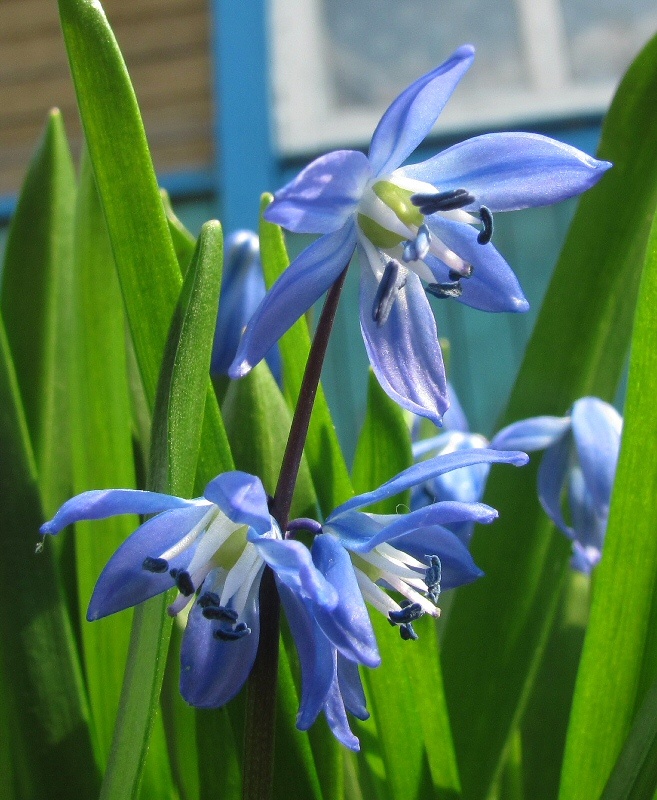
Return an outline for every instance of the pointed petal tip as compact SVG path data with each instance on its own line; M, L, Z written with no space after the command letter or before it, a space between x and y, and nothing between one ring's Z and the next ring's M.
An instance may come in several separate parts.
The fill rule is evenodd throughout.
M51 520L46 522L40 527L39 532L42 536L49 535L56 535L61 530L57 526L53 525L53 521Z
M229 368L228 374L231 379L236 380L245 376L250 372L254 365L250 364L246 359L238 362L237 358Z
M470 44L464 44L458 48L453 54L452 58L463 59L474 58L475 54L475 47Z

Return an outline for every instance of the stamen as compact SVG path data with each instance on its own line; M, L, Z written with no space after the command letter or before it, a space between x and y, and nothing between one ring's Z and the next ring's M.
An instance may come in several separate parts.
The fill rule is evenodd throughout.
M425 614L424 612L418 603L408 603L402 607L400 611L391 611L388 615L390 621L394 624L406 624L418 619Z
M477 235L477 242L481 245L487 244L491 241L493 234L493 216L491 211L486 207L482 205L480 208L479 213L483 227L483 230Z
M175 579L176 586L181 594L185 596L189 596L194 593L195 589L189 572L185 570L172 569L170 572L171 577Z
M408 623L400 626L400 634L402 639L406 641L411 640L416 640L419 638L416 632L415 632L411 623Z
M181 539L166 551L160 554L160 558L165 560L170 561L187 549L198 537L201 532L205 529L208 519L217 514L217 508L213 505L195 526Z
M405 278L399 281L399 270L400 266L398 262L391 260L387 262L382 278L377 288L372 311L373 320L380 326L386 323L389 316L398 292L406 283Z
M426 216L441 211L448 211L460 209L475 202L475 197L466 190L461 188L432 194L413 194L410 199L413 204L418 207L421 213Z
M287 532L291 531L302 530L308 531L314 535L318 535L322 533L322 525L318 522L310 518L298 518L289 522L287 526Z
M224 628L219 628L214 630L213 633L214 638L226 641L235 641L251 634L251 629L244 623L239 623L234 629Z
M236 622L238 618L237 612L233 609L221 606L209 606L203 608L202 614L207 619L215 619L225 621L232 623Z
M440 581L441 583L441 572L442 568L440 559L436 554L428 556L430 563L430 565L425 574L425 582L427 586L427 596L436 604L441 592Z
M463 278L467 279L471 277L474 270L473 266L469 264L465 264L465 270L459 272L450 268L448 275L450 281L457 281Z
M461 296L463 290L459 279L454 281L443 283L431 283L426 286L426 292L439 299L453 298L457 298Z
M407 263L411 261L423 260L429 252L431 243L431 235L427 226L423 224L418 229L417 235L414 240L409 240L404 243L403 254L403 261Z
M166 559L160 558L146 557L142 564L142 569L154 573L164 573L168 571L169 565Z
M197 602L201 608L206 608L210 606L220 606L220 598L218 594L210 591L205 591L199 598Z

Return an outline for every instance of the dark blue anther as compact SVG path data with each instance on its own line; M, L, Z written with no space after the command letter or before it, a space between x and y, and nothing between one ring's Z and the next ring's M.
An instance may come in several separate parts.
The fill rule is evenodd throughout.
M187 571L173 568L170 572L171 577L173 578L180 593L184 596L189 596L193 594L195 590L191 577Z
M314 519L308 518L298 518L289 522L287 526L287 531L306 530L314 535L318 535L322 533L322 525Z
M164 573L168 571L169 566L166 559L160 558L146 557L142 564L142 568L147 571L155 573Z
M400 634L402 639L406 641L411 640L417 640L419 635L415 632L411 623L407 623L400 626Z
M205 591L199 598L197 602L201 608L205 608L211 606L220 606L220 598L218 594L210 591Z
M453 298L457 298L461 296L463 290L459 279L445 283L432 283L427 285L426 290L427 293L439 299Z
M240 639L247 635L251 634L251 629L244 623L239 623L234 629L226 628L219 628L214 630L213 633L214 638L226 641L235 641Z
M426 571L424 580L427 586L427 596L436 604L441 592L440 581L441 583L441 563L440 558L436 555L427 556L429 557L430 565Z
M399 280L399 272L400 266L398 262L391 260L387 262L382 278L379 283L373 304L372 313L373 320L380 326L386 323L389 316L398 292L407 283L405 278Z
M469 193L466 189L456 189L437 193L425 194L420 193L412 195L410 199L413 204L418 207L421 213L426 216L441 211L447 211L460 209L475 202L475 197Z
M464 264L464 271L460 272L450 269L448 275L450 281L457 281L461 279L467 279L471 277L473 273L474 269L472 265L468 264Z
M388 615L389 620L394 624L404 624L409 623L420 618L424 613L419 603L411 603L397 611L390 611Z
M484 229L477 235L477 242L483 246L491 241L493 234L493 216L490 210L486 206L481 206L479 212L480 218Z
M204 607L202 613L206 619L213 619L225 621L233 624L237 619L238 615L236 611L227 607L210 605L211 606Z

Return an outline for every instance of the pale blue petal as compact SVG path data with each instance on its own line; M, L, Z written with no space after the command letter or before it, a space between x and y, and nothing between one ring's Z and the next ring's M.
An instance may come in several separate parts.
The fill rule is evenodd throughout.
M301 669L301 694L299 711L296 725L302 731L310 728L323 708L334 678L334 669L335 649L314 620L307 606L297 595L281 582L277 581L280 597L298 653Z
M538 489L540 502L548 515L557 526L571 539L575 537L575 532L565 521L561 508L561 499L567 472L569 465L571 446L572 441L570 435L566 433L546 450L538 470Z
M527 311L529 306L515 274L505 260L492 244L479 244L477 240L478 232L472 225L447 219L438 213L426 218L426 223L432 233L473 268L471 276L460 280L462 293L456 300L477 309L492 312L510 312L519 313ZM449 281L449 269L438 259L430 255L424 259L439 283Z
M242 377L263 358L277 341L312 304L332 285L349 262L355 249L356 235L354 223L349 221L344 227L334 233L323 236L303 251L283 273L265 297L247 326L229 373L232 378Z
M314 565L310 552L306 546L299 541L275 539L262 537L249 533L248 539L258 548L258 552L275 573L277 578L291 590L302 597L306 598L330 611L335 608L338 602L338 594L334 588Z
M469 426L467 417L452 384L448 380L447 384L449 407L443 418L443 425L446 431L457 431L465 433L469 432Z
M575 539L585 551L591 552L591 548L600 552L602 551L608 517L607 509L601 510L597 505L587 487L583 473L579 465L570 468L568 478L569 502L570 514L574 531Z
M222 510L227 517L235 523L251 526L259 535L269 532L272 527L272 519L269 513L266 493L259 478L244 472L232 471L220 475L211 481L204 490L204 496Z
M338 653L337 660L337 669L339 689L341 695L346 709L359 719L364 721L370 717L366 707L366 700L361 680L360 679L358 664L344 657Z
M477 199L471 208L487 207L492 211L506 211L555 203L581 193L595 184L610 166L609 162L599 161L568 145L538 134L513 132L487 134L470 139L455 145L424 162L404 168L402 175L432 184L440 191L464 188Z
M586 485L596 507L601 512L608 508L612 493L619 451L622 426L622 419L616 410L609 404L595 397L587 397L579 400L574 404L571 414L573 434Z
M251 671L257 652L259 637L259 621L258 600L260 577L253 582L243 614L238 621L246 623L252 633L234 641L225 641L214 638L213 633L217 623L204 617L200 606L196 602L190 612L181 647L180 692L187 703L196 707L211 708L223 706L239 692Z
M359 740L351 731L346 714L345 708L338 683L337 676L331 686L324 709L327 722L333 734L343 745L352 750L358 752L360 748Z
M526 453L509 451L498 451L487 449L474 449L441 455L414 465L408 468L376 489L367 493L355 496L337 508L328 516L327 523L338 515L352 509L366 506L395 495L423 482L449 471L474 464L487 463L502 463L521 466L527 463L528 459Z
M324 526L324 530L335 534L343 546L355 552L369 552L378 545L390 540L407 534L421 527L431 525L447 525L452 523L469 522L491 523L499 516L496 510L482 503L464 503L453 501L432 504L405 515L386 515L368 514L356 511L349 511L336 515L332 515Z
M407 410L430 419L438 425L447 407L445 372L434 317L419 279L414 273L408 272L406 284L399 292L386 322L380 325L373 320L372 310L378 286L377 280L368 262L365 253L361 250L360 322L368 357L378 380L385 392L397 403Z
M413 443L412 448L413 459L417 459L431 452L442 451L449 445L453 438L454 434L448 430L433 437L428 438Z
M585 548L576 541L573 544L573 552L570 563L573 569L588 575L592 572L592 570L599 562L602 555L601 551L594 548Z
M198 501L187 500L170 495L153 492L127 489L108 489L87 491L72 498L63 504L52 519L41 526L40 533L54 535L70 524L85 520L96 520L123 514L151 514L177 508L183 508L198 505Z
M516 422L500 430L493 438L490 444L491 448L502 450L522 450L526 452L532 452L548 448L553 444L569 429L571 422L570 417L540 416Z
M314 608L315 617L320 626L329 639L343 655L350 659L371 667L379 666L380 659L374 633L365 604L360 591L349 555L339 542L332 535L320 534L313 540L312 553L315 564L337 591L339 596L339 603L333 611L327 611L320 606Z
M312 162L291 182L276 192L274 200L263 214L267 220L280 225L288 230L299 233L331 233L340 229L354 213L368 181L372 176L372 171L367 157L359 151L339 150L320 157Z
M482 576L483 572L477 567L467 547L457 535L443 527L437 525L418 529L405 536L389 541L390 545L409 554L418 560L429 565L427 556L438 555L441 561L441 589L446 590L470 583Z
M92 621L135 605L171 588L176 584L168 572L156 573L142 568L145 557L157 558L181 539L197 524L208 511L209 504L173 510L162 513L141 525L115 552L103 570L94 588L86 618ZM171 568L185 569L193 554L193 547L168 563Z
M372 171L378 176L388 174L401 165L406 159L428 135L450 96L474 59L474 48L468 44L459 48L442 64L413 83L397 97L383 115L372 137L369 154Z

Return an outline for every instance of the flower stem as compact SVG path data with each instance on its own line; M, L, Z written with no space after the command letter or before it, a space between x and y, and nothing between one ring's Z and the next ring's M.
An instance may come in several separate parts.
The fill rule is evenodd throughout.
M280 618L280 603L272 571L266 567L260 590L260 639L256 659L248 681L246 709L243 780L243 800L268 800L272 797L274 760L276 699ZM318 324L309 354L272 505L271 512L284 533L288 524L293 495L323 364L347 270L346 266L329 291Z

